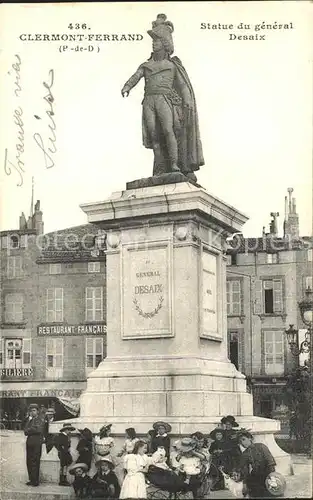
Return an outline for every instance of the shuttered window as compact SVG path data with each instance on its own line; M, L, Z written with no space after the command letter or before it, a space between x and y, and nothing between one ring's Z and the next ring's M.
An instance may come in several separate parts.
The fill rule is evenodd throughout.
M103 321L103 287L86 287L86 321Z
M85 365L86 367L86 371L89 372L95 369L103 359L103 338L86 338L86 361Z
M241 314L241 284L240 280L228 280L227 283L227 315L233 315L233 316L237 315L237 316Z
M284 333L281 331L264 331L264 361L265 373L271 375L284 375Z
M63 338L46 338L46 369L48 378L58 378L62 377L63 373Z
M47 322L63 322L63 288L47 288L46 303L46 318Z
M255 314L277 314L282 313L284 309L283 298L283 280L279 278L278 279L260 280L256 280L254 287L254 310Z

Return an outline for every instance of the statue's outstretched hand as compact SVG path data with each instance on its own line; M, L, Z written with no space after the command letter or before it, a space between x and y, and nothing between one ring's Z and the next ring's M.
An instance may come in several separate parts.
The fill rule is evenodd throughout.
M129 95L129 91L127 90L122 89L121 93L123 97L128 97Z

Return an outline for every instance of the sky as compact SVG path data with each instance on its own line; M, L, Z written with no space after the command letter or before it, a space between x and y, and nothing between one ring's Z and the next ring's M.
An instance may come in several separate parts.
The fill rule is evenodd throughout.
M147 32L158 13L164 12L174 25L175 54L180 58L188 73L195 91L205 163L198 174L198 182L210 193L238 209L250 218L243 228L244 236L261 236L263 226L269 226L271 210L280 213L279 228L282 232L285 196L289 187L293 187L300 219L300 234L312 234L312 28L312 5L308 2L184 2L53 4L10 4L0 6L0 95L0 151L2 166L0 170L0 230L17 229L20 212L30 213L32 176L34 180L35 200L41 200L46 232L86 223L86 217L79 204L107 199L112 192L124 190L127 182L152 175L153 153L142 146L141 125L141 106L144 83L140 82L127 99L121 97L121 88L125 82L151 54L151 40ZM20 41L20 34L54 34L142 34L142 40L90 42ZM55 146L50 168L39 145L41 139L45 148ZM230 35L265 35L265 40L230 40ZM201 23L233 25L231 29L201 29ZM292 26L288 29L255 29L255 25L271 25L275 23ZM22 184L20 175L11 164L18 166L18 160L23 161ZM48 129L53 123L47 113L53 109L55 130ZM239 23L250 24L251 28L245 31L238 28ZM54 98L52 108L45 98L50 92ZM78 49L93 46L93 52ZM15 85L17 74L20 89ZM62 53L64 44L69 47Z

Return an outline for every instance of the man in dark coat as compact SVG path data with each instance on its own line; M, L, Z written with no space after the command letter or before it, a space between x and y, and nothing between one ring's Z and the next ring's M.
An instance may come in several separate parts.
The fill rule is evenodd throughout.
M26 442L26 460L29 480L26 484L30 486L39 486L39 481L40 459L41 458L43 438L45 429L45 425L43 419L39 415L39 408L37 404L31 404L29 407L29 415L24 428L24 433L27 437Z
M243 492L249 495L249 498L265 498L269 496L266 486L265 481L267 477L270 473L275 472L275 467L276 463L268 447L262 443L253 443L253 436L247 431L240 431L238 434L239 443L246 449L242 454L240 468L243 480L244 487Z

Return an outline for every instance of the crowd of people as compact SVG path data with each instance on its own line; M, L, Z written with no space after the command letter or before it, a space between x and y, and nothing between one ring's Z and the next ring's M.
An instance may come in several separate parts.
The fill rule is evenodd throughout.
M270 490L274 494L283 493L284 481L275 471L275 461L266 445L259 443L254 443L252 434L247 429L240 429L234 417L230 415L222 418L220 423L207 437L198 431L171 443L171 425L162 421L155 422L144 439L138 437L134 428L127 428L125 432L125 440L121 449L116 449L115 441L111 434L112 424L104 424L96 436L87 428L79 430L69 423L64 423L58 434L50 435L47 422L43 422L35 405L31 405L29 422L25 426L27 457L27 464L29 475L29 485L38 485L41 446L44 441L48 452L55 446L60 463L59 485L73 487L77 498L96 499L114 498L127 499L147 498L149 488L157 488L171 493L188 492L196 499L207 499L212 490L229 488L236 497L263 498L269 496ZM79 438L76 450L79 457L74 461L71 452L71 435L79 431ZM96 474L91 472L93 462L97 468ZM74 476L73 482L68 481L70 475Z

